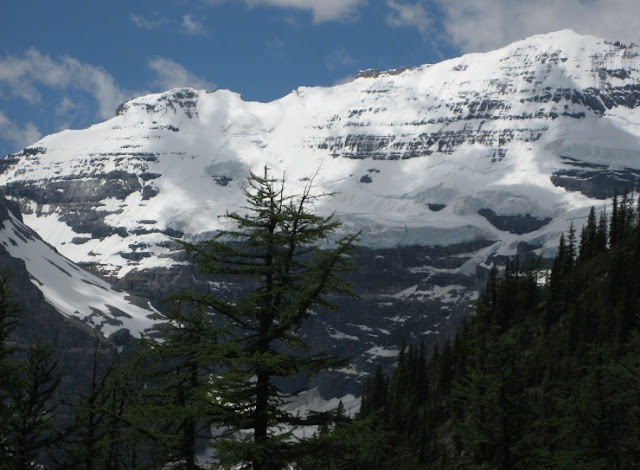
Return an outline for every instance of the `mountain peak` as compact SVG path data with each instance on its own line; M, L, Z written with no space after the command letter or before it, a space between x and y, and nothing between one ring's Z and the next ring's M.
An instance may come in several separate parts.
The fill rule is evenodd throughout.
M137 305L128 293L115 289L103 280L83 270L74 263L60 254L56 249L45 242L29 227L23 224L13 202L0 197L0 255L7 256L24 261L32 282L42 293L47 302L55 308L63 316L82 320L100 331L106 336L124 328L134 335L138 335L161 317L158 311L147 302L137 299L142 306Z
M602 54L607 50L623 50L637 47L632 43L628 45L624 44L619 41L611 42L601 38L591 35L579 33L571 29L563 29L561 30L538 34L522 39L504 47L503 49L510 50L524 47L542 50L546 48L561 50L567 54L574 56L584 50L589 50L593 52Z
M238 94L224 90L209 93L184 87L127 101L115 118L88 129L49 136L30 148L47 150L17 155L0 174L4 192L22 203L26 221L40 230L66 255L123 277L134 270L177 265L180 257L166 237L200 237L225 227L221 214L241 207L243 183L250 170L259 171L266 164L288 176L294 189L318 172L317 183L322 191L340 194L340 212L348 229L363 230L363 238L379 247L421 243L426 232L434 244L467 242L481 235L496 240L506 236L505 225L477 211L487 209L498 217L526 214L544 221L565 211L592 203L590 198L608 194L574 180L565 157L638 170L637 148L639 137L636 108L640 106L640 58L636 52L568 30L533 37L492 52L467 55L429 66L360 72L358 79L336 87L303 88L271 103L244 102ZM329 213L336 209L328 205L318 209ZM553 237L544 235L545 244L553 245ZM87 214L73 212L80 203ZM500 199L508 186L511 197Z
M384 71L376 69L369 69L359 70L356 74L355 78L377 78L381 75L398 75L410 69L409 67L399 67L397 68L389 69Z
M168 110L176 111L181 108L189 117L193 117L194 110L197 106L197 103L200 92L192 88L183 87L169 90L165 92L148 95L132 99L120 105L116 111L116 116L123 115L133 109L142 109L146 112L151 113L165 112Z
M339 320L317 311L310 317L308 334L319 351L361 352L353 369L343 373L356 375L383 357L393 361L400 346L394 338L431 339L456 331L454 323L469 307L490 268L516 254L521 258L553 255L560 233L587 218L591 205L601 209L615 192L640 189L640 56L637 49L568 31L536 36L492 52L468 55L427 66L383 72L367 70L359 79L334 87L301 88L271 103L244 102L239 95L223 89L214 93L181 88L128 101L115 118L83 130L50 135L0 166L0 189L21 206L24 221L68 258L101 273L132 293L159 299L186 286L225 296L239 288L232 279L202 278L189 263L176 239L201 240L230 227L226 212L243 212L248 175L269 166L273 175L287 175L287 194L300 194L312 178L315 192L336 195L316 201L318 215L334 214L342 223L340 231L361 234L361 247L356 255L363 270L354 277L364 291L361 299L348 304ZM128 318L115 311L96 316L84 307L76 316L110 331L126 326L132 331L155 321L150 308ZM62 287L72 269L70 263L47 253L31 268L43 285ZM13 231L20 223L11 216L0 242L29 259L36 259L31 240L16 228L28 242L20 243ZM91 297L68 296L86 307L101 290L90 291L82 281L77 288ZM100 305L115 306L124 312L127 299L109 294Z
M587 35L579 33L574 30L569 28L558 30L545 33L540 33L526 38L522 41L552 40L563 41L573 41L579 39L586 38L590 40L602 40L599 38L591 35Z

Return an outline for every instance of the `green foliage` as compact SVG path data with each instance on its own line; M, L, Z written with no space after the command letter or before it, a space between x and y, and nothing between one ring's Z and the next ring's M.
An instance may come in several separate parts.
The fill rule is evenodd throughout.
M21 312L21 308L15 297L13 292L9 275L7 270L0 271L0 402L2 405L0 408L0 450L4 449L6 445L5 443L8 438L7 433L7 429L2 423L7 423L11 415L11 410L8 406L10 395L18 385L18 364L12 357L16 350L15 346L11 344L11 334L18 325L18 319Z
M597 221L595 210L591 210L578 242L573 228L562 238L546 285L539 282L540 276L535 265L523 269L515 259L499 270L494 267L489 273L486 288L477 303L475 316L461 326L453 346L448 341L427 359L422 347L402 348L393 377L386 379L379 370L365 388L359 420L370 420L387 445L384 457L369 468L387 468L393 460L409 454L417 460L411 468L448 469L629 469L640 468L640 335L638 320L640 301L640 222L631 197L614 198L610 223L604 211Z
M293 396L279 389L280 380L345 365L346 361L327 354L314 354L298 335L298 329L315 309L336 310L331 297L338 295L352 295L353 286L341 278L341 273L355 268L349 256L358 236L332 237L340 223L332 217L318 217L313 210L320 196L312 195L312 180L300 195L286 195L284 180L273 179L265 168L264 176L250 175L244 212L226 214L236 227L202 243L182 243L204 275L222 276L244 287L228 297L218 296L209 291L182 291L167 299L168 309L164 320L127 350L126 356L103 368L98 359L97 338L90 387L73 402L73 424L59 437L51 417L56 404L53 398L59 382L49 348L38 344L29 350L22 368L13 358L15 350L8 342L19 308L12 295L7 275L0 277L0 364L1 380L0 468L35 468L41 453L63 439L62 445L50 456L59 468L101 470L173 468L191 470L203 468L197 457L214 438L220 468L280 469L324 446L330 426L345 437L359 438L348 452L380 451L380 437L367 426L368 434L362 433L360 421L352 427L341 406L336 413L320 413L301 416L288 412L284 405ZM322 432L308 442L293 435L296 428L317 426ZM347 442L331 442L344 450Z
M59 461L60 467L68 469L103 470L117 470L133 468L143 468L142 463L150 459L139 459L142 450L147 450L148 433L135 425L135 409L134 405L139 398L139 390L130 375L131 368L122 365L119 357L101 371L98 359L98 341L96 337L92 375L92 380L87 391L77 396L73 404L74 421L72 428L67 431L63 448L63 456Z
M53 360L50 345L38 343L29 347L24 355L24 359L19 361L16 357L20 350L11 343L11 334L17 326L21 308L13 292L9 273L5 269L0 274L0 457L0 468L17 470L41 468L39 464L45 451L54 447L59 439L54 413L57 406L56 392L60 382L60 377L56 370L57 362Z
M211 437L210 430L214 424L220 425L229 411L224 404L228 403L222 381L216 370L228 362L228 356L235 354L235 347L223 328L217 327L212 323L210 316L201 305L189 302L186 294L168 299L172 306L166 316L166 321L156 327L151 335L141 338L125 368L129 386L138 391L134 401L129 405L126 415L136 429L144 429L148 443L147 454L151 455L152 468L170 464L182 466L187 469L198 469L197 454ZM228 379L230 373L228 368L220 374ZM243 405L235 405L239 410Z
M345 361L326 354L313 354L296 332L315 309L335 310L330 296L352 294L353 286L342 279L341 273L354 268L349 256L357 236L328 240L340 224L332 217L320 217L312 211L319 196L312 195L312 182L308 183L301 195L286 195L284 180L273 179L266 168L263 176L251 174L243 213L230 213L226 216L236 228L220 233L212 239L196 243L181 242L203 274L225 278L249 287L226 298L208 291L183 291L168 299L173 307L167 315L167 321L142 340L133 358L131 376L142 391L132 412L140 428L146 422L152 454L163 458L154 460L154 465L171 464L190 469L199 468L195 459L197 442L214 426L223 434L216 436L215 443L221 467L227 468L237 465L252 466L253 470L283 468L303 451L302 443L293 437L293 431L300 426L324 424L328 416L318 415L303 417L289 413L283 406L291 396L279 388L279 379L301 375L310 375L327 368L345 365Z
M250 175L245 214L228 213L236 228L205 242L183 244L203 273L250 286L227 297L199 291L183 291L170 298L165 321L130 350L128 360L100 369L96 355L91 386L74 404L75 425L66 439L60 467L98 470L171 468L193 470L202 468L195 458L214 429L219 468L281 469L293 464L301 470L420 469L640 469L640 217L631 197L614 198L611 218L591 210L578 242L573 226L562 239L545 284L536 262L523 267L516 258L490 270L485 290L477 301L475 315L462 323L454 342L447 338L428 355L424 345L402 346L395 371L388 377L380 366L364 388L360 413L354 418L345 417L342 405L334 412L299 416L288 413L283 405L291 396L279 389L279 379L307 374L344 363L335 356L312 354L296 331L315 308L333 309L332 295L350 295L352 288L339 274L353 267L349 258L356 236L325 242L339 225L332 217L322 218L310 211L316 199L309 184L301 196L286 196L283 182L271 178L266 170L264 176ZM36 468L43 453L59 441L52 418L59 379L49 346L35 345L26 351L22 363L10 341L19 310L6 272L0 276L0 451L0 468ZM310 439L295 438L295 428L318 429Z
M9 273L7 269L2 269L0 272L0 367L8 367L12 355L15 351L16 347L10 344L11 334L19 324L19 319L22 309L14 294ZM3 375L9 373L3 369L0 369L0 373ZM4 384L9 382L3 379L0 383Z
M50 346L43 344L37 344L30 347L27 352L27 357L16 372L16 383L13 389L9 391L5 403L9 416L3 424L6 434L4 444L7 454L6 459L10 463L8 468L17 469L32 469L40 468L37 462L41 456L41 451L53 447L58 441L57 428L53 413L57 405L55 393L60 382L60 377L56 371L57 363L53 361Z
M378 425L376 415L354 420L339 415L335 417L336 424L332 427L318 433L304 445L305 450L297 460L295 465L301 470L364 470L386 468L416 468L417 461L411 455L407 448L405 452L399 452L397 448L393 449L390 443L391 433ZM393 450L395 456L392 463L388 461L388 452Z

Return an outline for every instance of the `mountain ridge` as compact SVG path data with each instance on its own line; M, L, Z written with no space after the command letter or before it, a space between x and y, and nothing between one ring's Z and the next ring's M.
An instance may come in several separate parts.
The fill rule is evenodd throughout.
M45 300L59 314L65 317L80 320L107 336L124 329L135 335L143 332L151 321L160 319L161 315L149 302L144 308L136 304L128 293L115 289L105 281L81 269L40 238L37 233L23 223L15 203L0 199L0 245L6 255L23 263L31 281L40 291Z
M362 231L362 247L355 256L364 269L352 279L361 285L362 300L342 303L344 314L340 319L319 312L302 332L317 350L333 350L358 357L348 375L359 377L376 361L391 363L403 339L431 342L454 333L456 322L468 312L491 264L502 264L508 256L551 258L561 233L585 220L591 206L601 209L615 192L640 189L640 49L635 47L565 31L535 36L487 53L475 53L435 64L388 72L373 72L335 87L301 87L272 103L244 102L239 94L224 89L211 92L183 88L132 99L120 106L115 117L86 129L53 134L9 157L0 168L0 186L5 195L20 204L25 221L67 257L134 293L151 297L152 303L181 287L214 288L226 293L240 287L228 280L200 278L174 239L200 240L228 227L224 213L242 208L247 175L268 165L274 175L285 175L289 192L296 193L313 177L317 192L336 194L316 206L319 214L337 213L343 232ZM358 393L358 383L339 390Z
M381 178L378 168L344 162L339 167L330 161L340 158L360 160L370 158L372 164L383 165L386 160L423 159L423 164L403 163L405 172L441 173L439 180L446 180L460 168L472 174L467 179L485 178L491 184L490 172L503 171L506 164L519 166L506 183L510 186L528 179L515 173L529 172L534 178L545 173L530 166L543 165L561 169L557 154L569 153L593 157L602 150L588 143L581 147L560 135L530 156L530 144L540 140L549 127L547 121L562 118L586 122L569 130L578 139L591 135L591 118L602 115L604 93L594 97L584 92L601 79L596 72L575 93L562 86L552 94L542 86L560 66L565 67L573 61L547 52L555 47L548 44L544 52L534 49L543 38L564 38L577 52L586 49L578 44L592 39L564 31L554 35L538 36L489 53L467 55L430 66L423 66L375 79L360 79L332 88L301 88L272 103L243 102L239 95L229 91L199 92L189 89L180 89L133 99L122 105L116 118L83 131L72 131L47 137L27 150L32 154L15 157L22 162L20 170L29 173L32 168L25 160L37 158L41 150L50 147L42 160L51 159L52 147L73 145L59 157L59 163L77 161L79 165L103 166L108 175L103 181L107 186L103 194L91 195L96 208L103 207L109 195L140 192L140 201L131 201L143 211L144 201L158 201L158 186L164 173L177 172L182 180L169 181L168 185L179 186L182 182L210 178L205 191L184 198L182 207L192 207L190 218L166 212L153 229L179 235L181 231L191 235L216 229L215 217L225 211L212 199L222 197L232 207L240 203L239 192L220 194L219 187L232 187L254 169L268 162L276 171L285 172L294 180L312 176L320 167L322 183L330 190L347 194L341 181L351 178L354 183L370 184L368 190L348 191L354 207L343 212L356 216L372 187L376 192L383 184L381 200L393 200L398 205L411 198L411 191L401 195L387 189L408 184L397 177ZM531 78L529 72L512 80L496 79L496 72L480 62L509 53L508 59L533 49L532 57L540 62L532 68L544 70L543 76ZM624 158L624 146L634 148L637 144L637 124L629 136L624 127L624 107L613 100L607 116L613 136L609 145L615 145L620 167L633 167L637 149ZM484 79L498 96L519 91L508 89L538 80L542 84L518 101L492 99L461 89L469 80L455 76L469 74L469 66L482 85ZM134 230L145 231L153 217L128 221L119 228L109 221L104 224L111 233L123 235ZM439 78L438 70L447 70L450 79L439 86L443 89L458 86L459 99L447 107L451 93L428 91ZM346 104L340 103L341 114L326 110L317 101L331 101L334 94L357 97ZM638 53L597 40L618 61ZM635 82L613 77L611 83L624 83L616 99L632 94L636 100ZM529 198L527 212L542 218L552 215L553 207L536 207ZM62 252L82 262L114 263L89 254L87 249L80 259L69 250ZM412 112L415 118L398 121L398 115L410 109L415 100L421 101ZM15 178L10 169L5 171L0 184L10 187ZM168 158L180 161L181 168L190 160L189 167L201 166L190 175ZM85 224L63 221L82 237ZM194 208L202 200L209 216L206 222L199 220L202 207ZM46 212L25 216L33 226ZM97 147L82 142L86 133L92 133ZM127 135L125 129L145 128L139 136ZM405 96L394 95L390 85L400 86ZM446 205L440 194L427 203ZM546 180L543 187L552 193L558 187ZM74 173L56 168L48 181L59 171L73 179ZM497 213L511 214L502 207L485 207ZM122 181L111 193L107 188L119 177ZM119 160L143 170L130 172ZM421 208L408 208L416 215L426 217ZM100 226L93 224L92 239L100 234ZM361 107L367 95L376 95L366 103L377 105ZM393 211L377 211L378 221ZM109 146L108 139L131 141ZM390 236L388 247L398 242L398 236ZM298 152L303 163L286 155ZM493 230L477 219L475 226ZM121 259L117 271L128 271ZM390 220L392 230L403 224ZM423 186L413 181L414 193ZM554 132L564 133L563 126L556 126ZM158 157L167 160L164 165L157 165ZM592 163L602 163L602 158L591 158ZM633 110L637 103L626 97ZM172 151L164 152L158 147L170 147ZM507 158L517 151L519 159ZM587 200L568 202L586 205ZM563 184L566 174L556 180ZM404 80L404 84L397 85L394 80ZM75 172L81 178L87 173ZM423 157L432 157L428 164ZM352 169L359 174L350 176ZM503 122L514 124L508 128ZM29 213L33 208L23 207Z

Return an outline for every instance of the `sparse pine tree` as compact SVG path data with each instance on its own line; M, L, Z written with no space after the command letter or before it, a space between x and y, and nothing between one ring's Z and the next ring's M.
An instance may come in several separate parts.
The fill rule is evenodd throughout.
M299 426L317 423L313 416L308 418L292 415L283 406L288 396L277 385L277 379L303 374L312 374L327 368L341 365L345 362L326 354L313 354L296 332L315 308L336 309L329 298L334 294L351 295L353 287L339 275L354 268L349 256L356 240L356 235L331 240L332 248L326 243L340 223L332 217L317 216L313 209L319 196L312 194L312 181L308 182L301 194L291 196L286 193L284 180L273 178L266 167L262 176L251 173L248 188L245 192L246 204L242 213L228 213L227 217L237 228L221 232L214 238L198 243L182 243L202 273L212 275L223 275L247 282L252 288L230 299L209 293L182 293L178 297L182 303L202 310L216 328L215 340L221 353L215 353L209 360L218 363L220 377L212 378L211 395L221 409L218 423L231 433L236 433L236 438L215 440L222 465L242 464L257 470L277 470L294 460L302 448L290 439L292 432L279 430L283 425L293 429ZM204 366L199 363L188 366L182 373L194 372ZM186 349L179 357L189 357Z
M5 447L5 443L8 438L6 426L9 420L11 410L8 406L9 395L18 386L17 380L18 363L11 357L17 348L11 344L11 334L19 324L18 319L21 312L21 308L13 292L9 275L7 269L0 271L0 405L0 448L0 452Z
M0 454L0 469L10 469L15 470L40 468L39 462L45 451L51 448L57 443L59 438L53 413L57 406L56 395L60 377L56 370L57 364L48 345L38 343L28 348L25 359L18 363L15 357L18 348L11 344L11 335L19 323L19 318L22 310L13 290L8 270L1 270L0 275Z
M618 197L617 192L614 195L612 202L612 213L610 222L609 233L609 240L610 246L614 246L619 241L621 229L620 224L620 208L618 202Z
M584 226L581 232L579 254L579 259L581 263L593 257L597 251L596 245L597 233L597 222L595 212L595 208L592 206L589 213L586 226Z
M186 470L195 470L201 468L197 461L197 454L211 437L211 427L225 422L221 415L229 410L223 405L225 393L219 384L223 380L216 372L227 363L226 355L236 355L231 333L227 332L228 343L222 343L218 340L225 337L223 328L216 327L203 305L190 300L193 293L185 292L168 299L172 306L166 314L165 321L155 326L152 334L142 338L134 348L132 355L123 372L127 382L138 391L125 415L132 424L132 431L144 430L150 451L151 461L157 467L177 465ZM241 400L226 403L228 408L244 409L245 405ZM219 372L224 377L226 372Z
M5 404L8 414L7 420L3 426L6 431L4 442L4 446L6 454L2 464L9 463L8 467L15 470L38 469L42 467L38 464L45 450L55 447L59 440L54 413L57 406L56 392L60 382L60 376L57 371L57 362L53 360L50 345L38 343L28 349L26 358L16 374L17 380L15 388L9 391Z

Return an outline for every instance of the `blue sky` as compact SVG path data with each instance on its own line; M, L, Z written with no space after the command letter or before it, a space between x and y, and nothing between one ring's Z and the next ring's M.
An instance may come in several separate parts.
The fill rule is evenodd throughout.
M384 69L436 62L468 52L489 50L533 34L567 28L613 40L640 43L640 0L127 0L22 0L4 3L0 20L0 156L20 149L44 135L68 128L81 128L112 117L118 104L132 97L184 85L205 89L226 88L240 93L247 100L269 101L283 96L299 86L329 86L352 78L359 69L373 68Z

